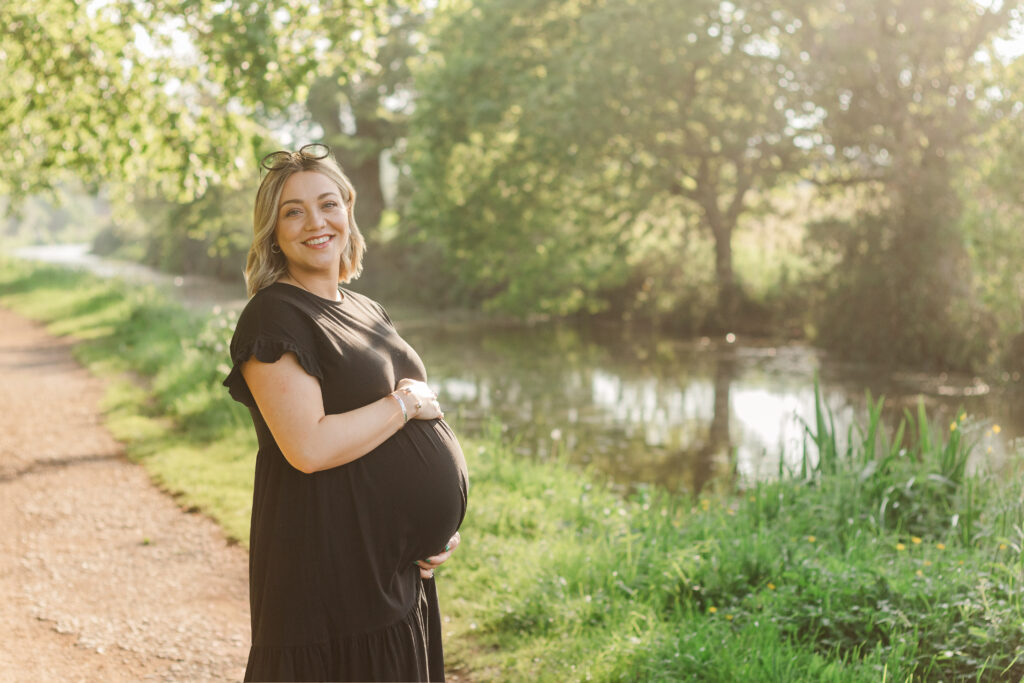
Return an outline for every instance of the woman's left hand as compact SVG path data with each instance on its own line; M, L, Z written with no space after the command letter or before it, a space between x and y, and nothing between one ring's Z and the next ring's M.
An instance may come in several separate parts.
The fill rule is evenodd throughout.
M449 559L462 540L458 531L452 537L444 550L436 555L420 560L415 563L420 569L421 578L425 579L429 579L433 578L435 569Z

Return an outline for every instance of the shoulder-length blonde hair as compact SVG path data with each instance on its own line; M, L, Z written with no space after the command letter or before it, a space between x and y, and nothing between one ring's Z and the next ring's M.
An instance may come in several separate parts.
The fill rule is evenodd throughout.
M321 158L315 158L300 151L275 153L273 169L268 171L257 191L253 216L254 238L247 257L245 277L249 297L276 281L287 272L287 262L283 253L273 251L279 204L284 184L293 174L305 171L317 172L332 180L339 188L347 213L349 232L348 244L340 259L339 282L348 282L360 276L365 248L365 241L356 224L353 211L356 198L355 189L334 158L328 154Z

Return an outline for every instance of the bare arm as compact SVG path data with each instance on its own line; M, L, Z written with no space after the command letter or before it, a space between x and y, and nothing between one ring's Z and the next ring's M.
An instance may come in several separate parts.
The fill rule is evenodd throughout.
M260 411L281 451L292 466L305 473L311 473L343 465L365 455L378 446L404 426L403 410L394 398L387 395L369 404L345 413L325 415L319 381L302 368L294 354L285 352L275 363L264 363L255 359L247 360L240 369ZM413 393L397 395L405 404L410 419L431 419L440 416L440 409L426 383L402 381Z

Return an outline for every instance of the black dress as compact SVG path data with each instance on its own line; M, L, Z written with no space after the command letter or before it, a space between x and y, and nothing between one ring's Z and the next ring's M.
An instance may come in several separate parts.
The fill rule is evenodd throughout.
M271 362L292 351L305 371L319 379L326 414L342 413L369 404L392 392L401 378L427 379L419 356L397 333L383 307L364 296L345 289L343 302L330 301L297 287L277 282L254 295L242 312L231 343L232 369L225 382L233 398L249 407L258 438L250 543L250 590L252 641L245 680L444 680L440 618L434 580L421 580L415 561L439 553L460 525L466 510L467 480L465 460L456 438L444 420L412 420L373 451L345 465L307 475L295 469L285 459L267 427L239 369L250 358Z

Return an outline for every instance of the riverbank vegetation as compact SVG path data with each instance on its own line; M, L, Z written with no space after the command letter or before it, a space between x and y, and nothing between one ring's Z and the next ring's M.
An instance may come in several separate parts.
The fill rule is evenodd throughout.
M697 498L671 497L650 487L623 499L592 472L581 472L557 460L537 462L519 456L499 430L462 439L473 477L463 543L457 556L437 573L446 612L446 644L451 662L482 680L685 680L736 681L1018 680L1024 673L1024 500L1017 477L967 471L967 457L999 425L974 424L967 414L943 426L931 424L923 411L908 414L902 428L891 433L879 424L881 401L871 402L862 427L838 435L820 402L798 465L772 481L744 483ZM109 426L136 459L186 507L213 516L238 542L246 543L255 445L247 413L221 387L233 319L225 314L197 318L174 305L153 289L129 287L69 270L0 261L0 304L46 322L54 333L76 336L78 358L112 382L107 404Z
M0 195L16 211L27 195L60 186L71 173L109 200L112 213L94 247L168 269L240 278L261 154L315 140L330 144L358 187L357 219L371 241L367 274L378 293L520 317L599 315L660 326L682 335L732 333L806 339L848 357L938 369L1024 371L1022 330L1024 237L1018 228L1024 208L1015 174L1021 153L1024 80L1018 38L1024 4L956 0L830 0L823 2L568 0L380 0L342 9L314 0L249 4L195 0L184 13L173 3L115 3L96 9L79 4L10 0L2 4L0 119L8 123L11 152L0 164Z

